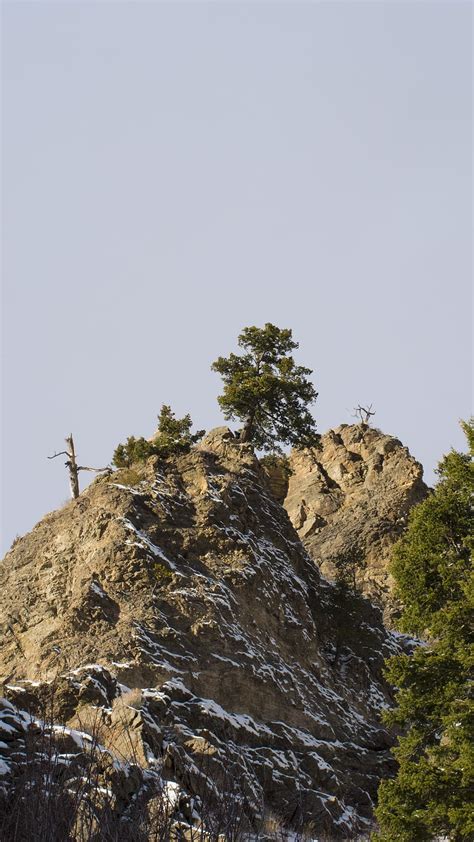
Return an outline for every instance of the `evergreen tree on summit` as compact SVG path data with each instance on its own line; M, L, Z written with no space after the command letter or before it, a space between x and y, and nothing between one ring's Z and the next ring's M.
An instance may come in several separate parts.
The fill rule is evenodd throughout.
M315 421L307 407L317 399L317 393L309 378L312 373L311 369L296 365L291 352L299 346L293 341L291 329L281 329L268 322L263 328L246 327L238 337L238 343L243 352L239 355L232 353L227 357L219 357L211 367L222 376L224 383L224 392L217 400L227 419L238 419L244 423L239 435L242 442L251 442L257 449L267 451L281 451L280 444L290 444L298 448L319 446L319 441Z

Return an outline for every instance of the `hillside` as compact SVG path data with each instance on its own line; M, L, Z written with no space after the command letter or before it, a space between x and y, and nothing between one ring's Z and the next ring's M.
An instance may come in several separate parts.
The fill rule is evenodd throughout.
M321 576L304 548L284 508L276 501L251 447L239 443L227 428L216 428L188 454L162 461L153 456L141 469L119 471L96 480L78 499L46 517L7 554L1 565L0 614L3 643L0 655L0 677L11 705L3 714L20 743L6 740L0 771L5 783L21 769L21 724L14 708L38 709L39 699L54 683L58 721L77 728L94 706L104 710L101 738L106 744L117 708L133 722L135 753L142 771L121 797L123 809L143 783L143 769L178 784L184 795L200 794L232 776L245 800L247 820L257 828L264 814L277 816L291 829L307 828L330 839L349 839L369 828L378 781L394 767L388 753L394 739L379 722L380 709L391 702L391 693L382 676L383 658L400 649L400 639L383 628L380 612L364 600L344 597ZM130 692L140 695L140 705L126 706Z

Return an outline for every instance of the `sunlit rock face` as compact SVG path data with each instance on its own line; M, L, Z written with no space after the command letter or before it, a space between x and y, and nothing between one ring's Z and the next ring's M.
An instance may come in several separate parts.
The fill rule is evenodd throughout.
M408 514L411 508L427 496L429 490L423 481L423 469L399 440L363 424L339 426L321 437L321 450L313 453L293 451L290 457L291 474L283 504L305 547L324 575L333 580L336 574L334 562L338 555L359 551L363 561L356 575L357 585L365 595L384 608L386 622L390 624L396 605L393 598L393 582L388 570L391 549L406 527Z
M217 428L188 454L162 461L154 456L138 470L123 470L96 480L80 497L45 518L9 552L1 564L0 609L1 632L0 677L11 705L41 713L41 699L54 686L58 723L82 732L93 711L101 710L101 740L114 752L118 715L129 724L139 770L119 802L124 806L152 772L190 797L238 782L227 798L245 799L246 818L257 827L271 814L296 831L305 828L333 839L348 839L369 829L379 779L393 770L388 751L393 739L379 721L380 711L391 702L391 692L381 674L384 656L400 651L401 639L383 629L380 612L361 598L342 602L340 593L321 577L283 507L277 502L249 445L240 445L229 429ZM318 538L318 517L339 541L338 513L348 515L349 498L358 498L358 511L372 519L384 474L391 478L396 460L406 469L408 454L396 441L375 432L342 427L324 437L324 470L310 466L305 456L292 456L293 471L285 504L304 541ZM0 774L6 785L21 762L21 751L0 750ZM411 498L423 490L419 466L412 460L412 480L405 478L404 495ZM19 740L28 720L6 708L6 724L18 716L14 738ZM384 548L384 509L379 510L378 536ZM192 808L185 821L197 820Z

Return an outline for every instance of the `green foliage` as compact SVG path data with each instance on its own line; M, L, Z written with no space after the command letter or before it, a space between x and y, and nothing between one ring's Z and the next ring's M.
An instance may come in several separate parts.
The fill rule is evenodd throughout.
M374 837L381 842L424 842L441 836L453 841L474 839L474 815L472 811L472 795L474 784L474 712L470 688L474 656L473 624L474 584L472 557L474 546L473 517L474 487L474 424L463 424L470 450L469 454L452 452L441 461L438 471L439 480L433 494L412 511L407 532L395 548L392 569L404 608L399 625L402 630L424 636L428 644L417 649L413 656L402 655L389 660L387 677L398 688L397 707L386 716L388 722L402 728L404 732L394 753L399 764L398 777L381 783L376 814L381 832Z
M165 584L171 580L172 576L171 571L162 564L157 562L153 563L153 574L155 578L163 584Z
M223 394L217 400L227 419L239 419L245 423L241 435L241 441L251 441L258 450L281 452L280 443L291 444L298 448L318 446L319 442L315 422L307 407L317 399L317 392L308 378L312 373L310 369L296 365L290 352L299 346L292 340L292 331L267 323L264 328L250 327L244 329L237 340L244 352L240 356L232 353L226 358L221 356L212 364L212 369L222 375L224 386Z
M145 462L147 458L154 453L152 444L142 437L138 439L132 436L127 439L126 444L119 444L115 450L113 456L113 464L119 468L128 468L132 465L139 463Z
M197 442L204 434L203 430L198 431L195 435L191 433L192 421L189 413L180 419L176 418L170 406L163 404L158 419L158 427L152 445L154 452L163 457L173 454L188 452L193 444Z
M126 468L145 462L150 456L155 455L164 458L173 454L184 453L189 451L192 444L197 442L205 432L200 430L195 434L191 434L192 421L189 413L181 419L176 418L170 406L163 404L158 419L158 428L152 441L132 436L128 438L125 444L119 444L113 454L113 464L119 468Z

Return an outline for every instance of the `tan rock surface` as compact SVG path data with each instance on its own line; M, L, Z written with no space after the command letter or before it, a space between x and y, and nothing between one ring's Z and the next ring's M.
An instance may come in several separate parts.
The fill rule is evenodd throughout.
M202 791L202 776L224 779L228 769L245 792L248 816L256 822L263 808L286 817L294 827L310 826L334 839L347 839L369 827L378 780L393 767L388 752L392 739L378 719L381 709L392 697L381 673L384 656L399 649L399 639L383 630L379 613L363 600L342 604L334 588L323 580L304 549L285 512L271 494L259 464L248 445L240 445L225 427L212 431L192 453L164 461L152 457L144 467L99 478L76 500L46 517L7 554L0 567L0 678L10 699L20 706L56 681L62 720L75 727L94 705L104 710L104 727L116 728L119 711L126 712L138 760L159 768L188 792ZM330 472L339 477L336 495L363 482L356 472L361 459L348 459L346 446L335 440ZM315 471L307 471L305 499L320 481ZM314 511L323 517L338 510L331 503ZM351 480L338 466L355 462ZM394 447L388 440L382 462L391 457ZM125 701L139 697L139 712ZM313 515L301 515L300 532Z
M319 566L324 576L333 579L335 575L333 560L337 555L359 548L365 557L365 567L357 575L358 585L364 594L385 608L385 619L389 622L396 607L392 595L393 582L388 572L391 549L406 527L408 513L411 507L426 497L428 489L423 480L423 469L399 440L365 425L342 425L322 436L322 449L314 454L294 451L289 458L292 471L283 505L309 554Z

